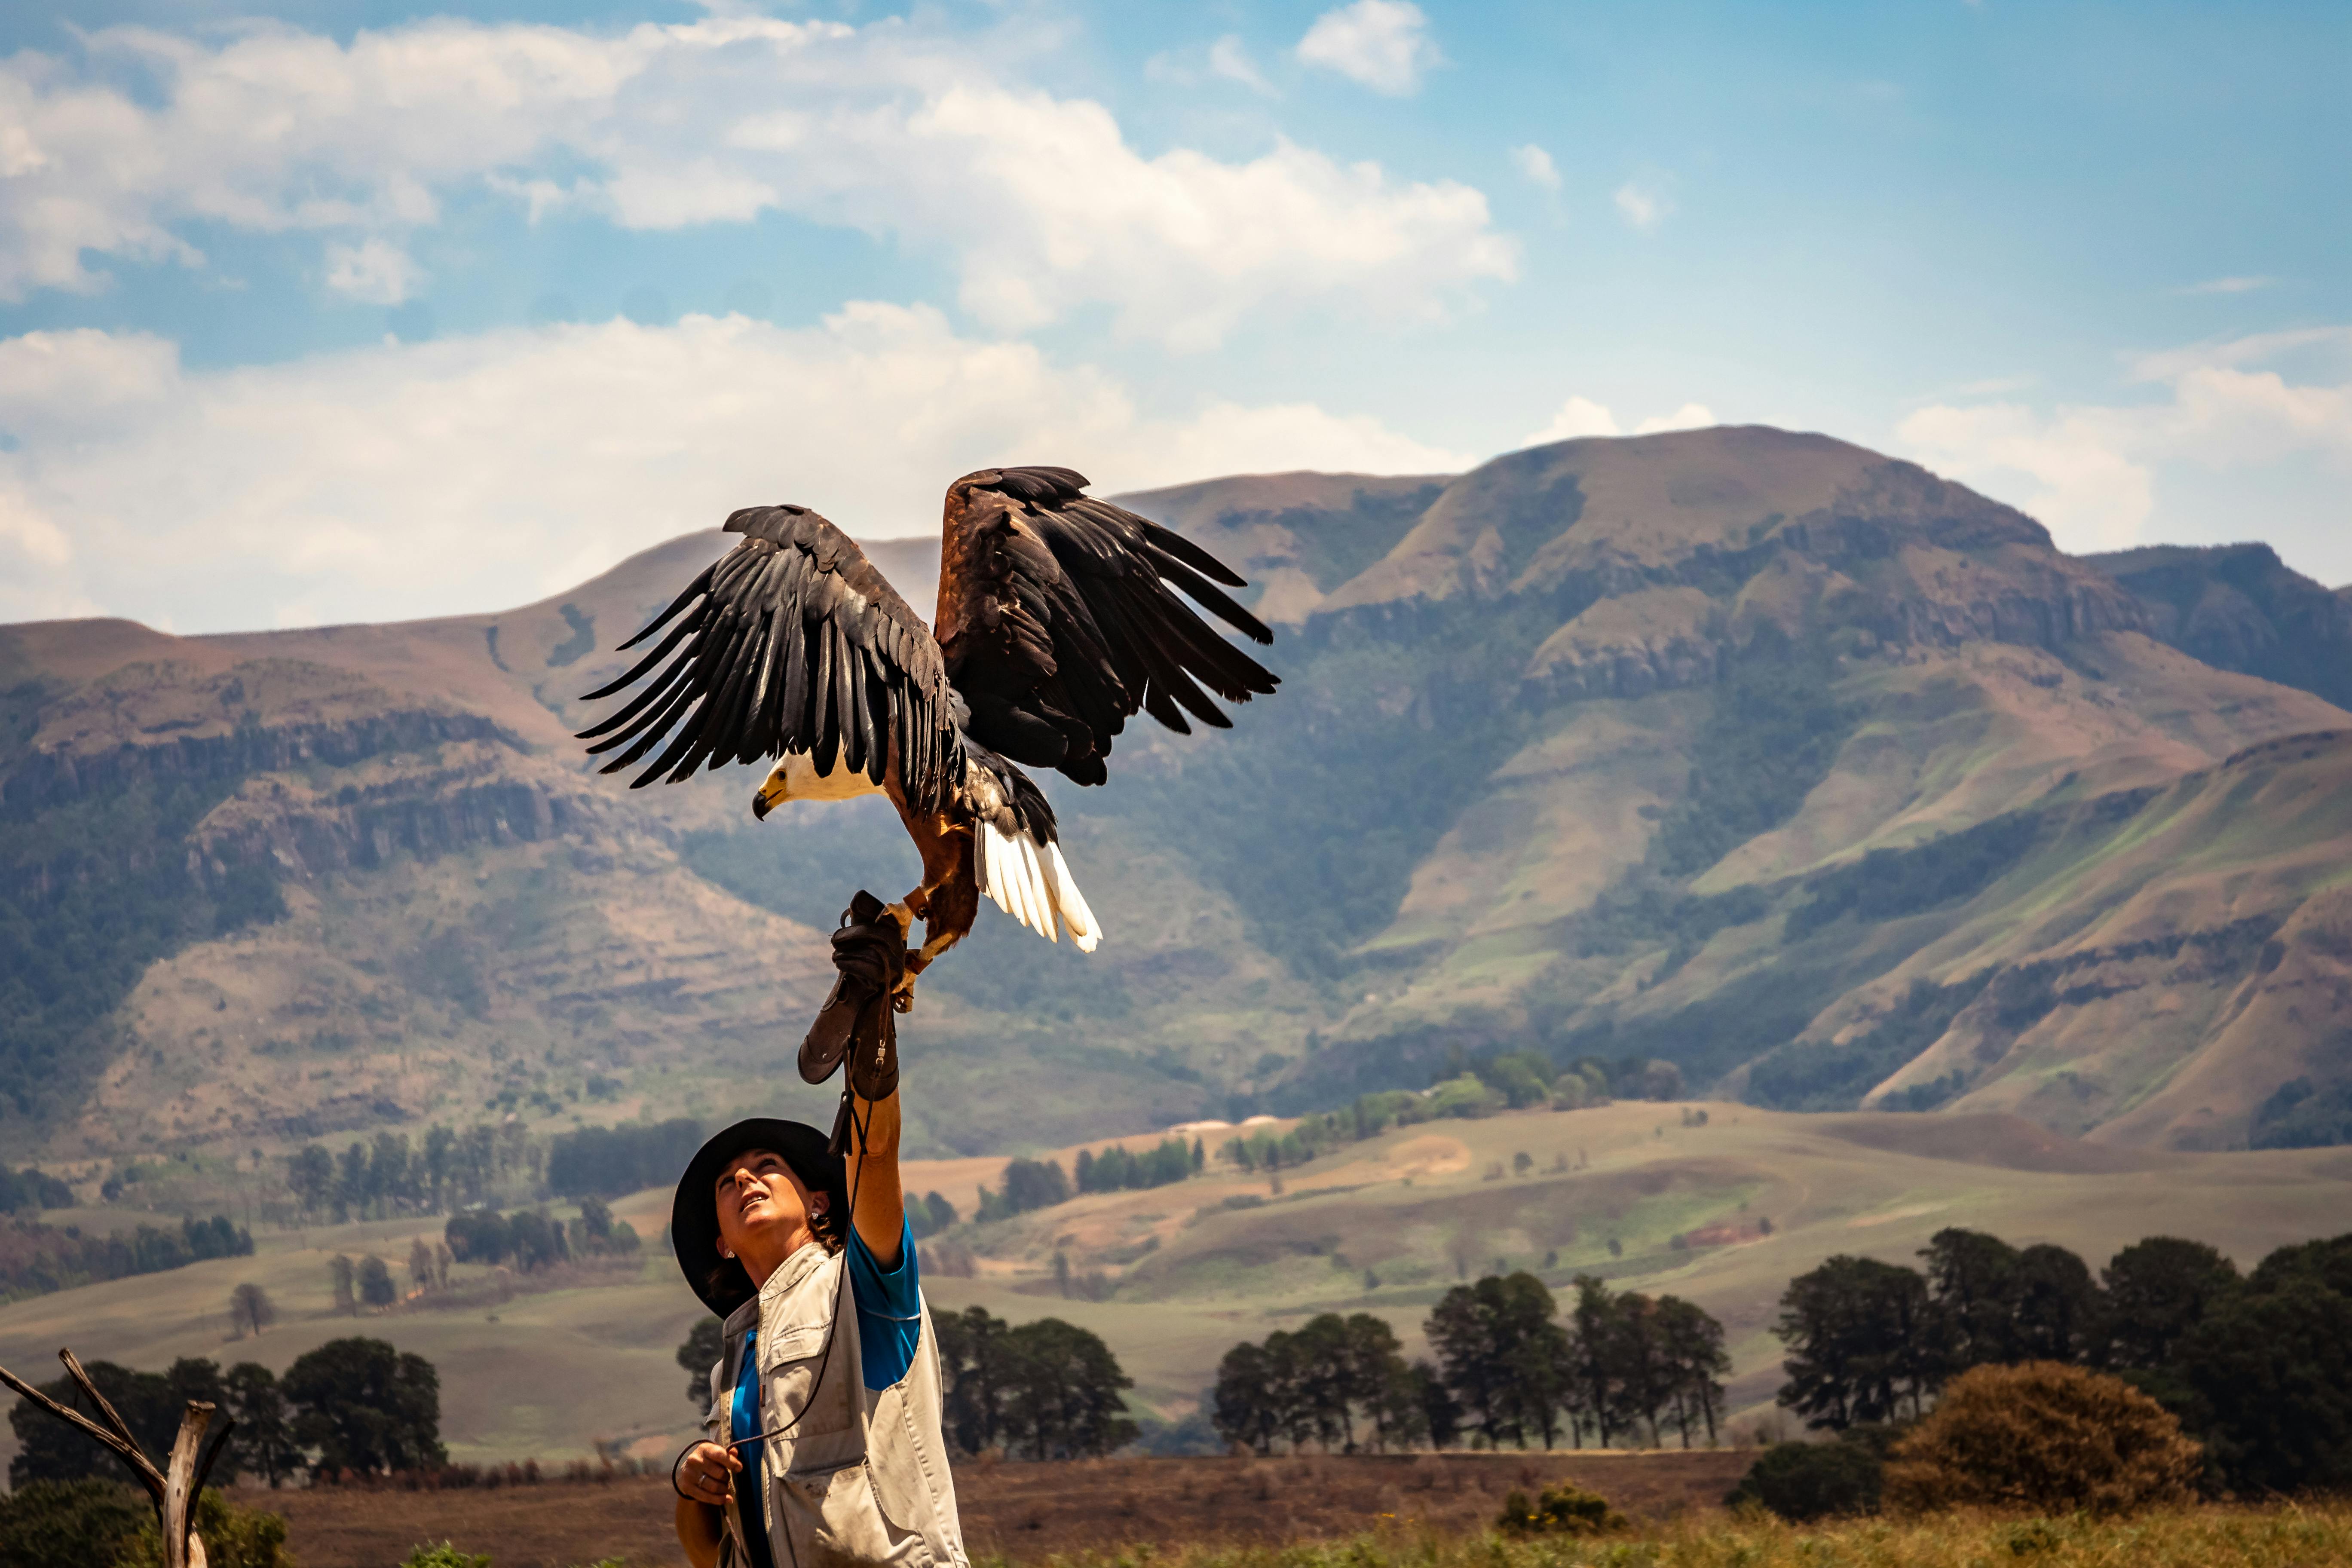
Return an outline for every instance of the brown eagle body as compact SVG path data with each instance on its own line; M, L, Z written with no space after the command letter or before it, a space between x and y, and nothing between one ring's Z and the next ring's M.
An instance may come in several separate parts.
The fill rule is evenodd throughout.
M732 763L775 762L752 802L758 817L785 800L887 794L923 860L922 882L903 900L907 914L925 920L925 943L908 966L918 973L971 930L983 895L1052 940L1063 926L1089 952L1101 931L1061 856L1053 810L1021 765L1055 769L1080 784L1102 784L1114 739L1138 710L1188 734L1186 714L1220 729L1231 723L1217 704L1274 691L1277 679L1219 633L1176 590L1260 644L1272 633L1223 590L1244 582L1209 553L1155 523L1083 493L1087 479L1067 468L985 469L957 480L947 493L935 636L845 533L808 509L783 505L740 510L724 525L744 540L699 575L623 650L669 628L635 667L587 698L599 700L646 679L624 707L581 734L611 773L646 762L632 788Z

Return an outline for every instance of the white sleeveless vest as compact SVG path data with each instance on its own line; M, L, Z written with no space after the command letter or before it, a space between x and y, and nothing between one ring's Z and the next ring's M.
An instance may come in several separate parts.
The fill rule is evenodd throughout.
M829 1568L846 1557L903 1568L968 1568L941 1425L941 1386L936 1340L927 1302L921 1307L920 1338L912 1363L897 1384L873 1392L863 1385L859 1329L844 1258L811 1242L784 1261L757 1293L725 1321L723 1355L711 1373L712 1403L705 1431L712 1442L727 1444L745 1332L756 1324L761 1429L768 1433L759 1478L742 1472L725 1514L732 1563L746 1564L740 1509L761 1507L774 1568Z

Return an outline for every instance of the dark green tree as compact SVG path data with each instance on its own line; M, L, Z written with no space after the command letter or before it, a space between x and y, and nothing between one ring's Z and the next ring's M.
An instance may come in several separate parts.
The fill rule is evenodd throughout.
M499 1263L515 1251L511 1229L505 1218L492 1209L466 1209L451 1215L445 1226L444 1238L455 1261L490 1265Z
M2107 1318L2104 1364L2120 1370L2152 1370L2168 1365L2178 1344L2218 1300L2237 1287L2241 1279L2235 1265L2210 1245L2177 1237L2154 1236L2119 1250L2103 1271Z
M1717 1416L1725 1391L1719 1379L1731 1369L1722 1323L1692 1303L1668 1294L1656 1299L1657 1330L1667 1376L1667 1395L1684 1448L1692 1447L1693 1422L1697 1421L1710 1447L1716 1443Z
M1066 1201L1072 1194L1068 1178L1058 1163L1013 1159L1003 1170L1002 1192L983 1186L980 1189L977 1219L983 1223L1009 1217Z
M1461 1409L1465 1421L1485 1436L1490 1445L1499 1445L1508 1426L1513 1406L1507 1384L1506 1331L1502 1321L1499 1278L1489 1276L1474 1284L1453 1287L1442 1297L1424 1323L1424 1332L1446 1384Z
M935 1316L933 1321L943 1381L943 1424L949 1436L966 1452L975 1454L1007 1446L1007 1406L1016 1373L1007 1338L1011 1329L1005 1321L976 1305L961 1312Z
M2018 1254L2013 1274L2012 1343L2015 1359L2081 1363L2095 1354L2105 1339L2104 1301L2085 1263L2071 1250L2051 1244L2030 1246Z
M2273 1289L2292 1279L2307 1279L2347 1298L2352 1298L2352 1233L2332 1238L2281 1247L2265 1257L2249 1278L2249 1283L2257 1289Z
M1579 1415L1579 1447L1582 1421L1591 1420L1600 1445L1606 1448L1615 1429L1616 1401L1612 1396L1613 1383L1611 1342L1614 1330L1614 1299L1599 1278L1582 1274L1574 1279L1577 1300L1570 1312L1571 1369L1575 1385L1575 1406Z
M316 1215L330 1204L335 1190L336 1166L332 1154L322 1145L311 1143L288 1158L288 1184L305 1215Z
M1008 1446L1023 1445L1038 1459L1102 1457L1135 1439L1139 1428L1126 1415L1121 1392L1133 1384L1099 1336L1057 1319L1045 1318L1021 1325L1007 1332L1005 1348L1012 1366L1012 1396L1007 1405Z
M1895 1420L1907 1399L1912 1415L1919 1415L1926 1395L1936 1384L1939 1362L1937 1324L1931 1314L1927 1284L1916 1271L1869 1258L1842 1255L1791 1280L1781 1299L1781 1311L1773 1331L1789 1349L1783 1364L1790 1378L1779 1393L1779 1402L1805 1415L1809 1426L1841 1430L1855 1424Z
M457 1135L446 1125L436 1123L426 1133L422 1154L423 1179L428 1203L428 1212L438 1213L447 1206L456 1167Z
M2016 1328L2019 1255L2015 1249L1990 1234L1949 1226L1933 1236L1920 1256L1927 1260L1927 1284L1944 1341L1938 1380L1976 1364L2012 1363L2020 1358Z
M569 1259L569 1250L562 1228L542 1209L515 1212L506 1222L512 1252L517 1266L526 1273Z
M2339 1270L2331 1246L2352 1262L2352 1237L2273 1252L2241 1289L2221 1295L2177 1345L2178 1373L2197 1398L2189 1418L2226 1481L2240 1491L2290 1491L2352 1486L2352 1296L2329 1285Z
M1210 1400L1213 1426L1227 1443L1244 1446L1262 1455L1270 1454L1284 1427L1283 1414L1270 1396L1272 1381L1265 1347L1246 1342L1234 1345L1222 1359Z
M385 1214L415 1207L419 1194L413 1173L411 1154L406 1135L384 1131L375 1135L370 1152L367 1183L370 1196Z
M360 1258L357 1274L358 1297L362 1304L380 1310L390 1308L398 1300L396 1286L383 1259L371 1254Z
M281 1389L293 1415L291 1428L297 1441L314 1452L313 1469L383 1472L440 1465L446 1457L438 1437L438 1378L435 1367L420 1355L401 1352L381 1340L354 1337L330 1342L295 1360L281 1381Z
M234 1459L240 1471L259 1477L274 1489L300 1467L304 1456L294 1442L285 1398L274 1374L265 1366L245 1362L230 1368L224 1379L226 1410L236 1421L222 1463Z
M334 1197L337 1221L341 1224L353 1215L365 1215L373 1194L370 1184L371 1168L367 1145L355 1140L347 1148L341 1161Z
M1414 1362L1409 1369L1412 1389L1419 1404L1424 1435L1433 1447L1443 1448L1452 1446L1461 1431L1462 1412L1441 1372L1427 1360Z
M1394 1331L1385 1321L1371 1313L1354 1313L1345 1319L1340 1351L1345 1362L1340 1379L1348 1417L1348 1451L1356 1451L1359 1442L1354 1423L1360 1419L1366 1425L1365 1440L1375 1452L1411 1446L1423 1427L1411 1375Z
M699 1412L707 1412L711 1404L711 1373L724 1352L723 1324L718 1317L707 1315L697 1321L675 1353L677 1364L690 1373L686 1395Z

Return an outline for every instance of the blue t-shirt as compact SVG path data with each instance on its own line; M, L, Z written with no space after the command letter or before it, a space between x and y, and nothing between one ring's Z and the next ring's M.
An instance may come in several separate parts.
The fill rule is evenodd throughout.
M921 1302L916 1250L909 1227L902 1221L898 1266L883 1270L853 1224L849 1228L845 1258L860 1333L862 1378L866 1390L880 1391L899 1382L910 1367L919 1342Z

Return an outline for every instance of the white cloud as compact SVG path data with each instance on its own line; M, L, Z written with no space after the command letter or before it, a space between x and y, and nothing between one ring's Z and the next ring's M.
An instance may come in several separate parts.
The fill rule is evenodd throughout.
M1216 76L1240 83L1267 96L1275 96L1275 89L1257 67L1240 38L1234 35L1226 35L1218 38L1211 47L1208 57L1209 69Z
M2074 552L2117 549L2136 542L2152 507L2152 479L2147 468L2130 458L2106 410L2078 410L2045 417L2020 405L2002 403L1965 407L1939 404L1913 412L1898 427L1898 439L1929 465L1961 479L2017 492L1998 483L2001 475L2028 475L2033 487L2018 503L2050 528L2061 547Z
M1694 402L1685 404L1671 413L1644 419L1636 425L1633 433L1638 436L1708 427L1717 423L1716 416L1706 405Z
M1529 143L1512 149L1511 156L1524 176L1533 184L1549 192L1556 194L1561 190L1562 180L1554 160L1548 151L1539 145Z
M1613 192L1612 200L1625 222L1637 229L1646 231L1654 227L1675 210L1673 202L1665 193L1655 185L1629 181Z
M670 328L605 322L369 348L275 365L190 370L162 340L93 332L37 333L0 342L0 423L21 445L0 456L0 620L108 612L198 631L320 620L390 618L500 607L553 592L649 543L718 521L737 505L787 499L815 506L853 531L878 536L935 530L943 485L960 472L1007 459L1073 464L1108 492L1245 470L1460 471L1475 459L1309 404L1253 408L1223 402L1177 416L1140 411L1124 383L1091 366L1055 363L1033 345L958 335L936 310L863 302L806 330L786 330L740 318L689 317Z
M2159 511L2162 476L2188 471L2251 474L2293 460L2315 461L2340 475L2352 475L2352 330L2330 328L2258 335L2140 357L2134 368L2138 379L2164 387L2161 400L2118 405L2063 405L2047 412L2008 402L1960 406L1939 403L1916 410L1898 426L1898 438L1909 451L1962 479L2006 496L2046 523L2062 547L2075 551L2119 548L2148 540ZM2336 379L2293 381L2265 363L2299 356L2314 360L2313 371ZM2340 533L2341 506L2328 527ZM2278 542L2293 550L2298 542L2283 536Z
M1618 423L1609 408L1581 396L1571 396L1545 426L1523 438L1518 446L1529 447L1587 437L1612 437L1622 434Z
M423 270L404 250L380 237L371 237L356 246L332 242L326 247L327 283L330 288L363 303L398 305L415 295L425 278Z
M431 224L452 192L501 192L540 215L560 206L644 229L737 222L774 209L948 253L961 274L963 301L997 329L1024 330L1088 305L1109 305L1120 331L1192 348L1214 341L1251 310L1308 301L1415 319L1440 313L1465 287L1517 276L1517 246L1493 227L1484 195L1456 182L1405 183L1285 141L1254 160L1224 161L1182 147L1146 158L1100 104L1021 88L973 41L890 20L866 27L718 16L614 34L437 19L338 40L274 24L251 26L215 44L123 26L86 35L73 60L21 53L0 61L0 158L19 173L0 185L0 299L103 285L89 256L203 261L178 229L196 221L265 232L313 232L351 250L329 269L385 294L395 275L362 266L370 243Z
M1305 64L1334 71L1377 91L1394 96L1408 96L1419 90L1423 72L1445 62L1426 32L1427 19L1418 6L1404 0L1356 0L1351 4L1325 12L1317 18L1297 46L1297 57Z
M2192 295L2231 295L2259 290L2273 286L2276 279L2262 276L2231 276L2213 279L2185 287L2177 292Z

